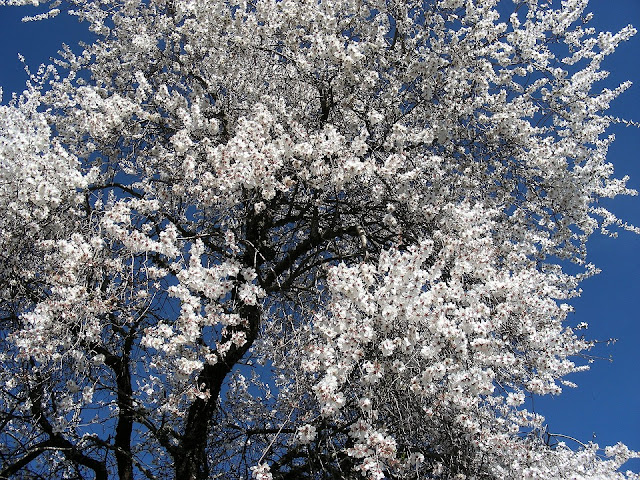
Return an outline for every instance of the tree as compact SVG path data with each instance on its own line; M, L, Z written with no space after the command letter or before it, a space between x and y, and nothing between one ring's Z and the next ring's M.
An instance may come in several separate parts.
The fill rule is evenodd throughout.
M559 9L535 0L498 8L498 1L256 1L245 3L171 0L87 2L53 2L43 17L65 9L87 22L97 38L77 53L66 47L57 62L33 76L25 93L0 109L0 293L3 369L0 375L0 478L298 479L525 478L628 478L617 470L633 453L621 443L601 453L594 443L575 451L545 432L543 418L525 408L528 395L560 394L567 374L587 369L586 354L594 344L568 323L566 300L578 294L579 282L597 271L585 261L587 240L594 231L628 227L598 203L601 198L633 193L607 163L609 104L630 85L598 91L594 84L607 75L599 65L634 29L599 34L590 27L585 0L565 1Z

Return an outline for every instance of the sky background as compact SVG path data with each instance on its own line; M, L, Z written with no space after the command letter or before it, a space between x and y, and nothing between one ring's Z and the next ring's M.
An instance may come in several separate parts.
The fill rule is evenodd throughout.
M576 310L570 319L571 323L587 322L589 326L588 337L595 339L617 338L612 345L600 345L591 353L604 359L595 361L589 372L574 375L569 379L580 385L575 389L567 389L558 397L536 397L533 407L547 418L550 432L566 434L585 442L593 440L603 446L621 441L633 449L640 450L640 316L640 236L622 231L618 239L612 239L596 234L591 239L588 260L602 269L602 273L583 282L583 295L572 302ZM90 38L84 27L64 13L52 20L24 23L20 22L21 16L37 11L30 7L0 7L0 85L4 91L2 103L7 103L13 92L21 92L28 78L17 56L20 52L33 73L41 63L48 63L64 43L77 48L78 40ZM611 115L640 122L640 33L618 49L602 66L612 73L607 80L599 83L601 87L613 88L623 81L630 80L635 83L626 93L612 104ZM640 129L619 125L612 128L617 138L609 153L609 159L615 166L617 178L629 174L631 187L640 190ZM640 29L640 0L591 0L589 10L595 14L590 24L600 30L616 31L630 23ZM605 204L624 221L640 226L640 197L624 197ZM626 466L640 473L640 460L633 460Z

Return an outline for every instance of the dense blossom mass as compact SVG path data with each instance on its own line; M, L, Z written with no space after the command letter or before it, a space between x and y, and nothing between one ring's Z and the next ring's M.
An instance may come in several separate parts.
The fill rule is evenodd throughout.
M599 200L632 193L606 160L610 143L608 105L630 85L603 90L601 62L636 31L630 26L614 34L591 29L586 0L543 1L453 0L256 0L249 2L198 0L62 0L43 5L39 19L70 12L88 25L93 41L63 50L53 64L32 75L24 93L0 107L0 478L175 479L592 479L638 478L620 467L636 454L621 444L603 449L592 442L578 447L546 432L544 418L527 408L530 395L555 395L571 384L565 376L588 368L584 354L593 345L571 318L567 300L579 293L579 282L598 270L586 262L586 243L592 232L631 228L600 205Z

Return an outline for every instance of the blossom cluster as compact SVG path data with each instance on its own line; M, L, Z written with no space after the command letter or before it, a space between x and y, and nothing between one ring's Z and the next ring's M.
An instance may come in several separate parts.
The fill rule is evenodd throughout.
M361 469L368 477L381 479L389 469L413 469L412 464L400 462L395 436L402 428L388 421L396 415L423 417L422 432L412 439L402 436L403 448L416 455L425 449L422 439L452 426L459 436L478 448L478 455L492 456L496 448L525 449L517 437L519 432L542 427L543 417L533 415L521 407L527 394L560 394L562 377L587 367L576 365L572 358L591 346L563 324L569 308L561 302L574 294L570 287L577 282L564 273L540 271L526 256L512 252L492 239L497 213L475 204L446 206L431 237L403 252L393 249L381 253L377 266L368 263L350 266L341 263L329 269L326 283L333 299L327 312L317 316L314 326L318 337L308 348L311 354L305 366L309 371L321 373L314 391L324 417L340 418L346 405L357 404L360 418L348 431L354 446L345 450L348 455L362 460ZM512 468L498 459L491 464L503 476L519 479ZM530 468L535 462L530 458L522 468ZM394 413L396 404L406 411Z
M370 0L213 2L209 0L63 0L50 3L49 16L67 10L86 23L97 38L78 49L64 47L55 63L32 75L26 92L0 108L0 336L0 358L8 367L0 372L0 455L24 477L64 477L117 465L123 476L166 477L169 465L180 478L217 477L268 480L282 476L326 477L338 471L346 478L624 478L617 470L636 454L620 444L602 452L592 443L577 451L544 443L544 418L526 409L529 396L561 394L568 374L588 369L578 358L593 345L571 326L569 299L579 294L580 281L598 271L585 260L591 233L633 229L599 203L599 199L634 194L606 159L611 143L609 105L630 83L598 90L604 59L636 31L631 26L602 34L589 27L586 0L524 1L507 14L498 0ZM30 4L31 0L0 0L0 4ZM91 426L98 417L105 430Z

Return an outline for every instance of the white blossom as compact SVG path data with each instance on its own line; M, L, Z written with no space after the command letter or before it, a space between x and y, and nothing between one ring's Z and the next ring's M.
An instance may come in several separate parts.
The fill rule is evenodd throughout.
M0 357L1 477L137 476L183 478L360 478L633 479L621 467L638 454L622 444L604 448L588 442L571 449L548 431L543 417L527 408L529 395L556 395L579 382L591 343L586 323L574 321L570 300L580 294L580 282L599 271L586 261L589 236L639 230L610 212L601 200L634 193L608 160L613 119L607 109L631 84L608 85L602 62L636 31L630 25L613 34L590 28L586 0L509 2L496 0L368 1L359 0L218 2L201 0L63 0L39 7L42 19L67 11L86 24L94 35L79 47L63 47L55 61L30 74L26 90L0 109Z

